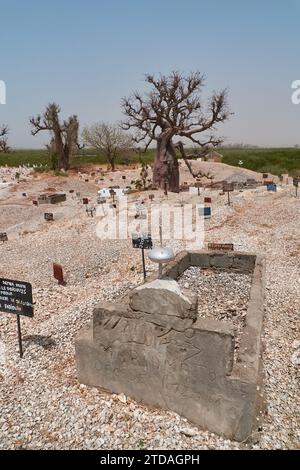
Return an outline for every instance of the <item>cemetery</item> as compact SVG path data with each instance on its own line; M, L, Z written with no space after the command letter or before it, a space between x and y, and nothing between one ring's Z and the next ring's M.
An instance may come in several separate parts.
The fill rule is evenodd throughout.
M16 319L13 313L1 313L0 401L2 409L0 447L18 449L54 449L139 448L141 440L146 448L258 449L295 448L297 440L297 422L294 411L298 400L297 372L299 365L299 249L298 198L292 178L281 182L275 175L266 175L276 186L276 191L268 191L261 174L215 162L193 161L191 165L208 167L213 181L202 178L198 185L181 163L180 168L182 192L165 194L163 189L133 190L124 195L128 182L138 178L140 168L119 168L113 172L101 169L101 181L97 166L81 173L72 171L67 178L37 174L26 169L18 182L4 170L0 176L10 184L0 190L0 231L3 235L0 245L1 259L0 278L17 280L32 286L33 316L17 315L20 322L22 354L21 358ZM142 237L135 233L151 206L167 203L175 207L200 204L205 233L204 246L194 250L188 249L184 240L157 238L150 233ZM116 214L125 195L130 205L130 232L128 238L112 240L96 237L96 226L112 204ZM157 263L151 262L151 250L162 244L176 254L175 259L166 264L159 280ZM66 195L64 200L33 205L41 194ZM246 185L230 187L230 206L226 185L242 179ZM211 209L208 217L203 208Z

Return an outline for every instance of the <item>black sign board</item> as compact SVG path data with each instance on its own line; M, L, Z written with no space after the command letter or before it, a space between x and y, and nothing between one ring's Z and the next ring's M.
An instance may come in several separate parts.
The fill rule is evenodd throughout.
M149 235L146 237L141 236L137 235L132 237L132 242L133 248L146 249L152 249L153 245L151 235Z
M19 281L0 278L0 311L22 315L29 317L33 317L33 306L32 291L32 287L30 283Z
M1 234L0 232L0 241L5 242L9 241L8 240L8 237L6 232L2 232Z
M299 185L299 178L293 178L293 186L298 187Z
M146 279L146 270L145 259L144 250L147 249L152 249L153 245L152 239L150 234L149 233L146 237L140 234L133 234L132 237L132 242L133 248L136 248L141 249L142 253L142 257L143 273L144 279Z
M229 183L225 182L224 184L223 182L223 192L230 192L234 191L234 185L233 183Z
M47 221L52 221L54 220L53 213L44 213L44 219Z
M85 205L87 205L89 202L88 198L83 198L82 203Z
M267 173L263 173L263 179L267 179L268 178L268 174Z
M16 314L18 335L19 349L20 357L23 358L23 352L22 339L20 315L21 315L33 318L33 310L32 287L30 283L19 281L1 278L0 281L0 311L10 313Z

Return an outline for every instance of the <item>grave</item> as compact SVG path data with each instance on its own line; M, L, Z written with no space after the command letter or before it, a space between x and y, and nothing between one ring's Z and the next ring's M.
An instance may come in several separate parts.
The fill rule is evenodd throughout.
M66 201L66 194L62 193L45 193L47 194L43 194L38 197L38 203L41 204L55 204Z
M263 258L250 253L210 251L180 252L163 270L164 279L156 279L156 274L149 277L149 281L132 290L118 303L103 302L94 309L91 328L82 329L76 340L76 361L79 381L84 384L103 388L117 394L122 393L146 404L175 411L201 427L235 440L242 441L248 438L253 430L259 426L258 414L262 407L262 387L261 338L264 309L264 283L265 263ZM195 292L180 288L177 279L191 267L197 267L203 270L218 270L231 273L250 275L251 280L249 286L249 298L243 327L239 340L238 356L234 357L235 331L232 323L210 318L201 318L198 313L201 305Z

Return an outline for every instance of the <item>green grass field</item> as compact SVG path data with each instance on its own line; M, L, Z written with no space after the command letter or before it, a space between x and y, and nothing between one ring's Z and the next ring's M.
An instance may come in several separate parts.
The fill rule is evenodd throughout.
M228 148L218 150L224 155L223 162L234 166L238 166L241 159L243 162L243 167L260 172L267 172L278 175L288 173L292 176L296 176L300 175L300 149L294 148L269 148L265 149L261 148L250 149ZM39 150L29 150L15 150L8 154L0 154L0 166L6 165L15 167L24 164L31 165L42 165L50 169L51 165L47 151L43 149ZM91 164L106 164L106 159L95 151L88 149L83 149L73 160L72 167L77 168ZM117 159L117 164L125 164L126 162L135 163L139 162L139 154L134 154L128 159L121 157ZM146 153L142 155L143 160L148 163L152 162L154 157L154 149L149 149Z

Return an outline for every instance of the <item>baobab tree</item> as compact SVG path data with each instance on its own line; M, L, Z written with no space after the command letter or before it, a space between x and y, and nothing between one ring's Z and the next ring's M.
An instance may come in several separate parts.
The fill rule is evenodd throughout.
M182 158L188 163L188 159L194 156L185 154L184 144L181 140L174 142L175 137L178 137L200 147L204 153L211 147L215 147L221 143L222 139L215 136L214 132L217 124L222 123L227 120L230 114L228 109L226 91L214 92L210 98L205 109L200 95L204 85L204 76L197 72L193 72L186 76L174 70L170 75L161 75L156 79L154 75L146 75L146 82L151 85L152 90L144 96L136 91L131 97L123 99L122 106L127 119L121 124L124 130L135 130L134 138L135 142L145 141L145 150L154 140L156 144L156 153L153 171L153 185L175 192L179 192L179 168L176 153L176 148L180 151ZM192 166L188 164L188 168L192 173Z
M61 123L59 118L60 108L57 104L52 103L47 106L43 116L39 115L30 119L30 122L33 127L31 132L33 136L42 131L49 131L51 135L51 140L49 145L47 146L50 151L56 158L55 169L62 170L69 170L71 158L74 154L76 148L79 148L78 138L79 126L79 122L76 115L72 115Z
M0 153L8 153L10 150L10 148L7 143L8 136L9 130L7 126L6 125L2 125L1 127L0 125Z
M85 144L95 149L104 155L111 167L112 171L115 171L115 166L116 158L122 154L127 154L132 150L133 144L132 137L128 135L116 125L103 122L99 122L84 128L82 132L82 139Z

